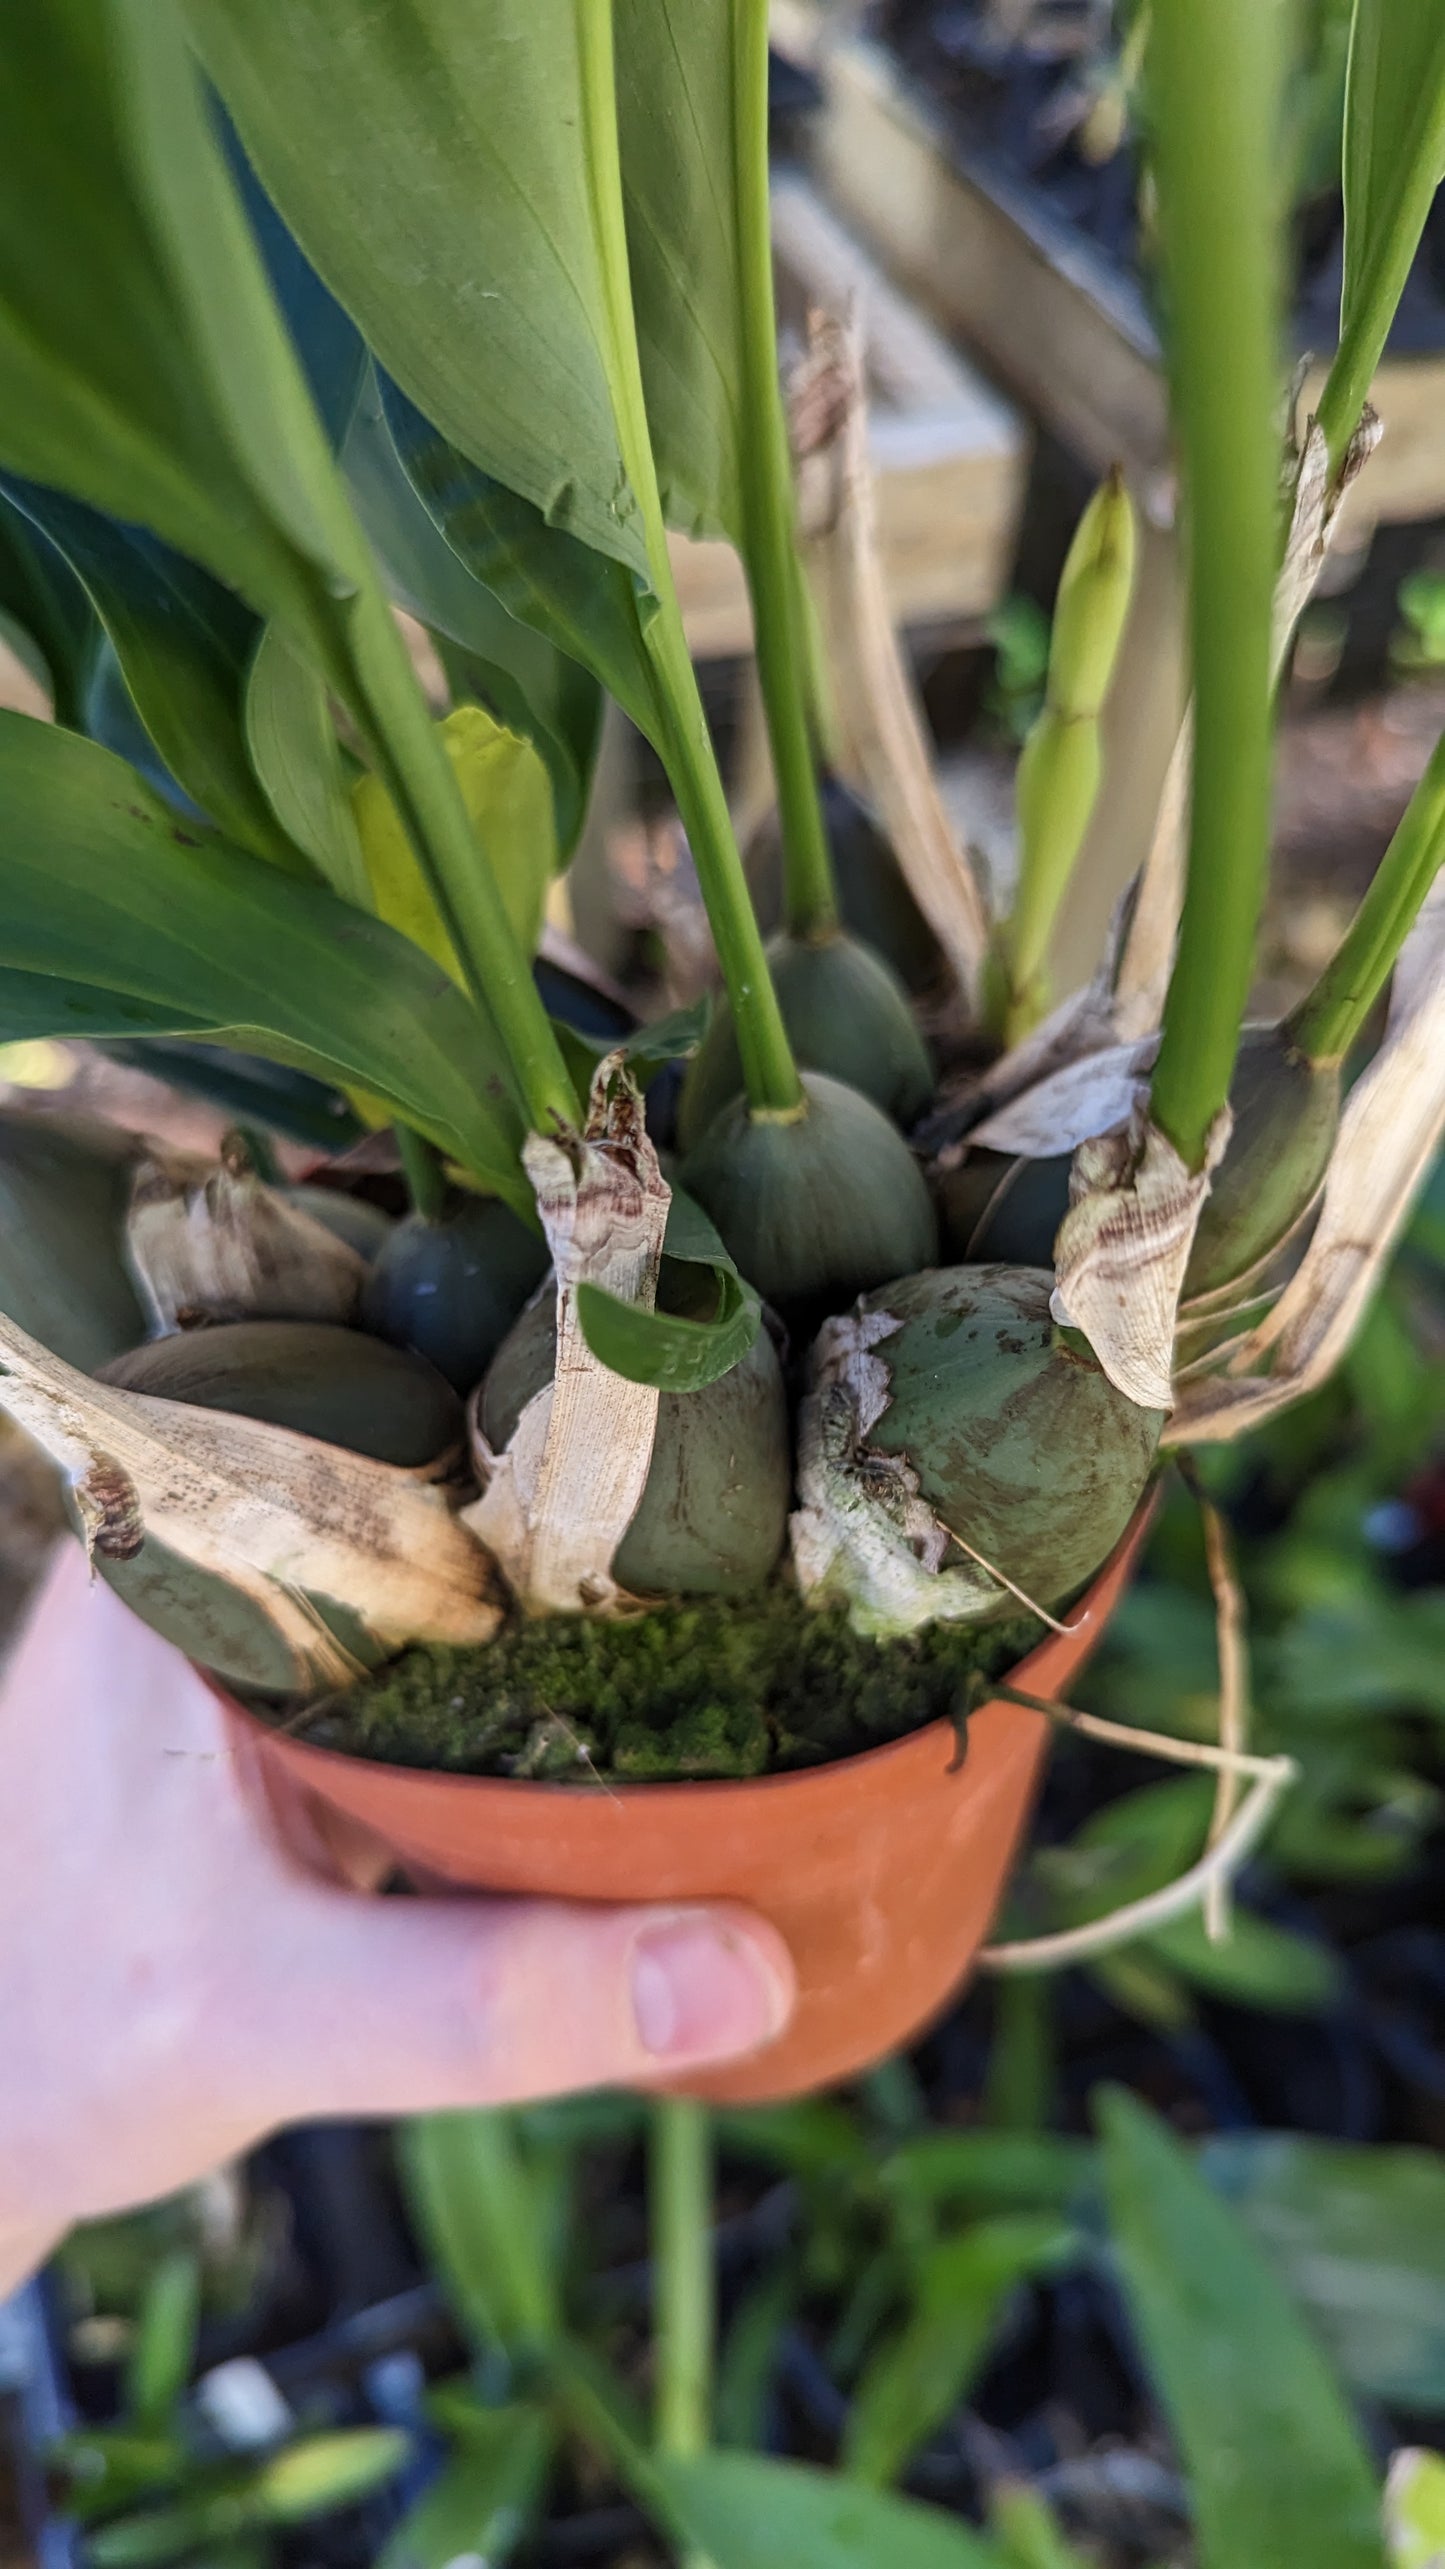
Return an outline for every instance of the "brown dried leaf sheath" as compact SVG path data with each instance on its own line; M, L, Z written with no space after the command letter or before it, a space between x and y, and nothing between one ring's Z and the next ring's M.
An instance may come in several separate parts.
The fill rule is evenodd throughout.
M1211 1130L1203 1169L1192 1173L1167 1138L1149 1119L1143 1089L1126 1128L1079 1146L1070 1175L1070 1206L1055 1242L1056 1285L1050 1305L1055 1319L1082 1330L1112 1384L1145 1409L1169 1410L1172 1400L1172 1356L1181 1287L1210 1177L1227 1144L1231 1118L1225 1108Z
M136 1171L127 1225L127 1250L131 1269L155 1329L170 1330L186 1317L220 1320L273 1317L349 1322L355 1315L367 1266L357 1251L259 1179L241 1153L224 1147L220 1164L188 1155L151 1152Z
M423 1638L461 1642L487 1640L499 1622L486 1556L454 1514L443 1491L415 1472L385 1465L266 1423L136 1394L91 1381L0 1315L0 1405L33 1437L70 1483L90 1550L118 1559L133 1558L146 1536L245 1595L265 1615L289 1652L321 1685L342 1682L355 1672L351 1656L332 1638L311 1599L337 1603L386 1650Z
M1445 879L1440 875L1397 959L1386 1040L1347 1098L1313 1237L1298 1270L1265 1320L1233 1346L1226 1372L1189 1385L1165 1432L1171 1444L1227 1440L1246 1432L1324 1381L1349 1345L1434 1158L1445 1124Z
M670 1196L647 1132L639 1093L620 1055L610 1055L594 1074L585 1135L556 1141L530 1136L523 1153L556 1269L557 1349L554 1379L527 1404L505 1455L481 1457L488 1486L464 1519L499 1562L516 1596L529 1613L593 1611L622 1602L611 1573L614 1555L640 1503L651 1463L659 1396L656 1389L628 1381L603 1365L588 1350L576 1314L576 1287L586 1280L650 1311L654 1305Z
M800 523L805 560L813 577L844 735L915 899L935 933L966 998L975 998L989 937L986 911L965 850L959 844L941 799L916 697L896 639L877 540L872 476L868 458L866 380L860 323L816 312L808 314L809 346L790 387L790 429L799 469Z

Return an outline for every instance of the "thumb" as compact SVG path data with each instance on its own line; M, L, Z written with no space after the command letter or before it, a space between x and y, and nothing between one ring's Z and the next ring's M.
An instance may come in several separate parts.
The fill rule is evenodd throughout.
M276 2121L328 2115L392 2114L521 2101L606 2085L647 2085L752 2053L781 2032L791 2012L796 1986L790 1956L778 1931L756 1913L727 1903L682 1907L597 1906L544 1900L380 1899L306 1885L272 1915L285 1953L249 1951L254 1990L268 1993L264 2005L233 2009L232 2026L264 2025L253 2086L269 2090Z

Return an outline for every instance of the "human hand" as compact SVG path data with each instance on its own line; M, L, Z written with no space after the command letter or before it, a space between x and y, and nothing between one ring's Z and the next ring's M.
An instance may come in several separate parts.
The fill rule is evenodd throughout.
M137 1620L63 1543L0 1686L0 2294L21 2278L71 2223L171 2191L290 2120L497 2104L607 2084L643 2084L751 2051L780 2030L792 2005L792 1966L778 1933L755 1914L723 1904L663 1909L466 1898L375 1900L317 1877L286 1844L219 1700L178 1652Z

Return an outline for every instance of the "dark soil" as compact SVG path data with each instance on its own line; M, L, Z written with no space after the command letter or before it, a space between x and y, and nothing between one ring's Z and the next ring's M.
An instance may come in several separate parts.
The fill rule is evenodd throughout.
M792 1589L778 1585L744 1606L732 1599L681 1601L623 1621L561 1616L516 1623L483 1647L418 1646L311 1715L301 1734L314 1744L405 1766L553 1781L739 1778L795 1770L865 1751L944 1717L962 1722L992 1679L1022 1658L1044 1629L1028 1614L980 1627L939 1624L910 1639L883 1644L853 1634L842 1610L809 1609Z

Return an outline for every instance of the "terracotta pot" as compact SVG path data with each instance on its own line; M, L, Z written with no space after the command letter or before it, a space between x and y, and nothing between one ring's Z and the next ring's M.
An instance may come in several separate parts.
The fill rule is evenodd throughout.
M743 2064L689 2084L689 2092L729 2104L791 2098L856 2073L921 2032L953 1996L992 1923L1030 1810L1050 1728L1044 1715L995 1699L971 1715L962 1763L953 1725L943 1720L873 1752L804 1771L749 1780L629 1786L610 1790L409 1770L308 1746L240 1712L271 1792L338 1856L379 1849L428 1886L608 1901L732 1898L762 1910L785 1935L799 1976L797 2011L783 2036ZM1052 1634L1013 1671L1016 1684L1044 1697L1065 1693L1098 1641L1130 1576L1152 1512L1145 1506L1060 1636Z

